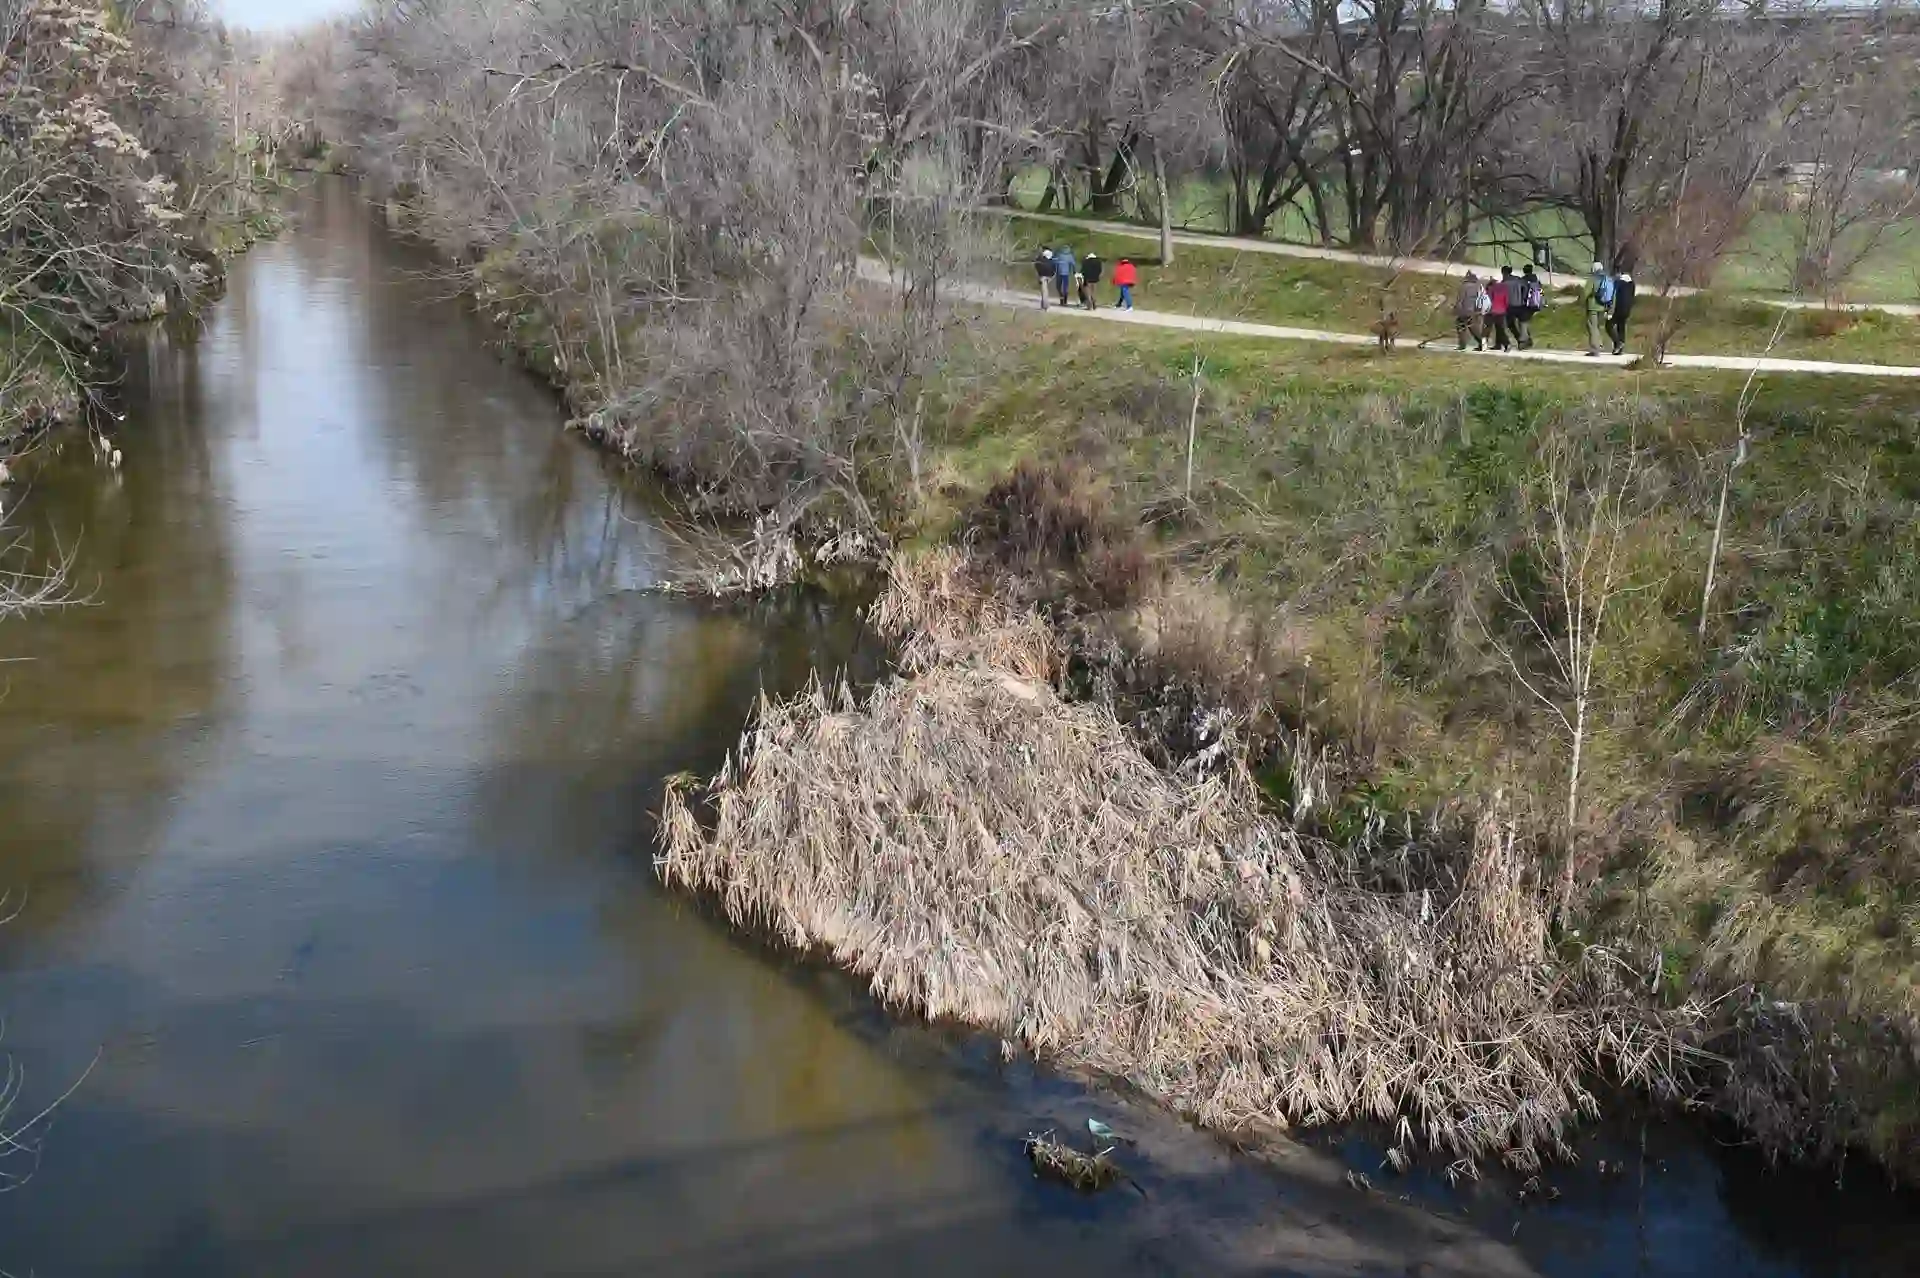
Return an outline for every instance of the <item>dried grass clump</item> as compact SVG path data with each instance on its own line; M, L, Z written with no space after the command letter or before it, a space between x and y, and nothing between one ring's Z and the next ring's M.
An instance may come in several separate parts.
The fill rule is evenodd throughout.
M709 786L713 828L700 827L683 784L667 794L658 869L668 883L713 895L734 923L833 956L891 1005L975 1025L1065 1063L1124 1078L1206 1125L1243 1130L1352 1119L1407 1120L1400 1132L1459 1155L1498 1154L1523 1167L1563 1147L1568 1125L1596 1107L1586 1082L1599 1069L1658 1085L1682 1057L1671 1028L1629 993L1605 954L1591 949L1568 966L1553 961L1529 860L1495 807L1484 816L1463 878L1409 893L1368 892L1342 856L1261 812L1251 782L1234 766L1191 780L1151 765L1106 706L1063 703L1043 680L1034 627L992 600L967 595L961 573L899 568L882 616L929 623L907 676L859 698L818 687L788 703L764 703L738 754Z
M975 553L1012 572L1048 578L1068 586L1075 595L1102 607L1119 607L1135 599L1150 582L1153 567L1133 528L1113 518L1109 497L1082 470L1026 460L985 494L970 515L965 538Z

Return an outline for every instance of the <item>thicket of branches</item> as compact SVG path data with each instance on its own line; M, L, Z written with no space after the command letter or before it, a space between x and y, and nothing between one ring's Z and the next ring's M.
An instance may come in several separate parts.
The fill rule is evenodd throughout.
M0 444L36 424L29 419L70 409L86 350L103 329L119 320L151 316L212 283L219 264L207 245L210 218L234 213L235 201L215 198L231 190L238 176L230 161L228 88L239 60L229 40L196 0L150 0L121 6L93 0L0 0Z
M1796 267L1821 256L1820 231L1838 221L1849 252L1857 252L1909 204L1915 100L1905 67L1918 40L1899 9L1868 16L1793 5L1737 8L1702 0L1676 0L1652 6L1620 0L1521 0L1505 5L1404 0L1135 0L1129 5L1079 5L1070 43L1035 81L1049 177L1043 203L1111 212L1128 192L1148 201L1164 193L1140 157L1150 152L1181 177L1206 177L1221 190L1226 230L1265 234L1284 216L1288 232L1363 249L1439 252L1504 221L1518 240L1523 217L1554 209L1607 261L1680 275L1697 266L1684 230L1746 216L1770 200L1808 214L1814 244L1795 244ZM1136 53L1143 27L1149 58Z
M469 0L430 5L384 0L332 33L282 51L282 90L291 109L348 149L354 165L404 202L420 229L471 270L482 297L504 318L534 315L551 330L538 345L590 424L726 510L802 509L829 492L857 523L872 516L873 470L918 474L922 379L944 336L940 288L974 250L967 215L1027 128L1013 87L1019 65L1045 31L1011 9L967 0L905 0L889 5L765 5L736 0L605 0L570 4ZM885 281L857 281L862 255L882 255L897 266Z

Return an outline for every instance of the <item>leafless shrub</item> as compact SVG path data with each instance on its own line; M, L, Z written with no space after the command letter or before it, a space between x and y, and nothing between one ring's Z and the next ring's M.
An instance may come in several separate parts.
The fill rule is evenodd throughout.
M1494 586L1507 614L1499 631L1489 625L1484 632L1522 687L1550 713L1567 741L1568 763L1563 821L1569 847L1562 873L1562 900L1570 901L1577 859L1573 849L1582 826L1583 764L1601 690L1594 677L1599 657L1610 636L1610 615L1619 595L1628 587L1623 559L1633 523L1639 461L1636 451L1589 453L1571 433L1557 430L1545 440L1540 474L1522 497L1530 516L1523 525L1523 542L1494 575Z

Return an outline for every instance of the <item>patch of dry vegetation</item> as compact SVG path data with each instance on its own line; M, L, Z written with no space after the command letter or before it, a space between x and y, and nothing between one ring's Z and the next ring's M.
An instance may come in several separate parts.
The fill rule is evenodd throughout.
M887 1004L983 1028L1060 1062L1124 1078L1205 1125L1246 1132L1360 1118L1403 1122L1401 1136L1465 1158L1494 1154L1522 1167L1563 1146L1570 1125L1596 1108L1589 1080L1603 1073L1664 1090L1679 1088L1695 1013L1657 1014L1631 992L1623 963L1597 947L1555 956L1533 859L1496 801L1485 806L1457 872L1437 862L1421 884L1380 891L1342 850L1263 810L1255 786L1231 754L1180 775L1153 764L1106 704L1064 702L1047 679L1059 662L1045 623L972 582L957 556L943 551L897 571L878 615L908 635L905 673L863 697L822 687L787 703L765 703L735 758L707 789L712 824L703 829L688 785L670 790L660 831L663 879L715 897L734 923L825 954L863 976Z

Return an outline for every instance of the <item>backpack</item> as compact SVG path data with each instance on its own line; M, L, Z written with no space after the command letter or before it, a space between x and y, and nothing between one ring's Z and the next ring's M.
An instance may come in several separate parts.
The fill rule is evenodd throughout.
M1492 300L1487 289L1483 287L1477 291L1475 299L1475 309L1476 313L1483 316L1489 314L1492 308Z
M1615 280L1609 275L1602 275L1599 280L1597 290L1597 296L1599 303L1603 306L1613 306L1615 299Z
M1523 290L1523 305L1530 310L1538 311L1545 309L1545 296L1543 286L1536 277L1525 280Z

